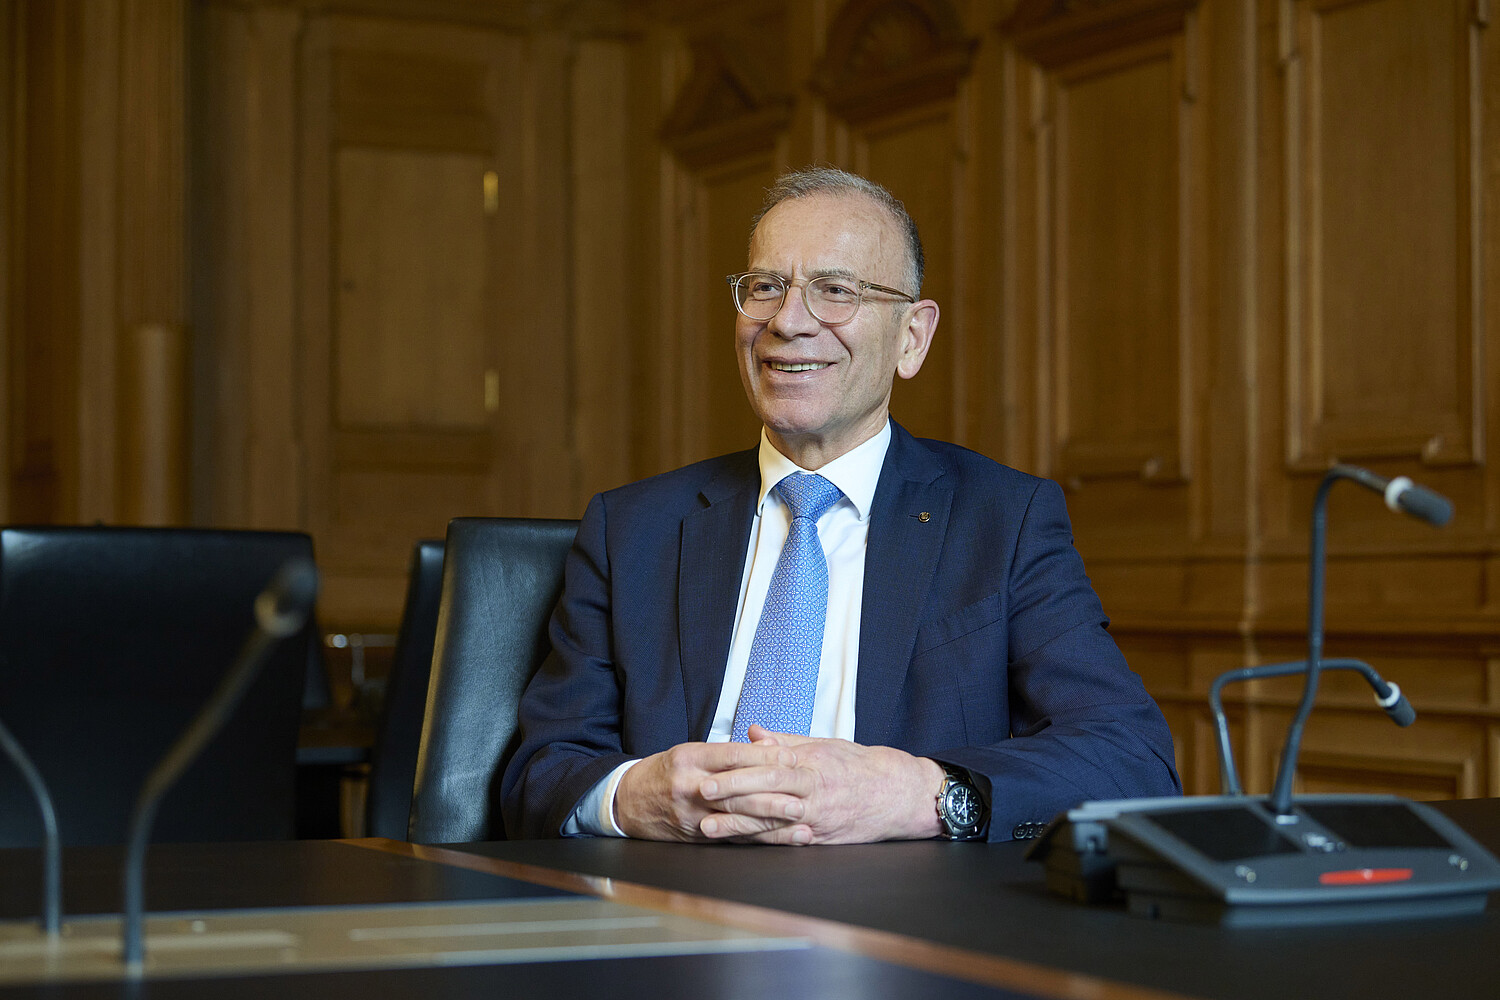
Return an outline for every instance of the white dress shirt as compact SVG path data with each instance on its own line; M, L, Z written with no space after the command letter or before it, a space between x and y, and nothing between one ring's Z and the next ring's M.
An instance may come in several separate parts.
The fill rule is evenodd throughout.
M817 470L804 470L775 449L762 429L759 456L761 480L757 508L748 543L733 635L718 705L707 741L728 742L747 668L750 651L773 573L791 525L788 508L771 490L790 473L816 471L845 494L818 520L818 535L828 566L829 596L810 736L852 740L855 729L855 701L865 556L871 505L892 433L888 422L877 435ZM638 761L625 762L602 779L582 798L562 830L565 835L587 834L625 836L613 819L613 799L622 775Z

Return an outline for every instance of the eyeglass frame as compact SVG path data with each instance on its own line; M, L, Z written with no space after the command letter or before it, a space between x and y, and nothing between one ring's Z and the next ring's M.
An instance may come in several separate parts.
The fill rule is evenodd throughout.
M801 282L803 303L809 314L822 323L829 326L838 326L853 321L863 304L863 296L866 291L872 289L899 297L911 305L918 301L916 297L898 289L872 282L859 280L846 275L833 273L819 275ZM725 276L729 284L733 302L738 313L751 321L764 323L774 319L785 306L788 291L798 283L773 272L753 270ZM857 288L857 298L854 309L849 318L834 323L826 320L816 314L808 298L807 288L815 281L841 277L849 279ZM738 283L750 275L764 275L781 283L782 289L780 300L775 311L763 318L752 316L745 312L738 293Z

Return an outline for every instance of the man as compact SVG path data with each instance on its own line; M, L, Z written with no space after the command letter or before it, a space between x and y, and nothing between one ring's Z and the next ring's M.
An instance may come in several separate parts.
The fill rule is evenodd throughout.
M1107 620L1082 570L1058 487L946 443L914 439L887 416L894 376L915 377L933 340L940 307L920 296L923 258L914 223L886 189L843 171L819 168L783 176L753 226L747 274L735 276L736 352L747 399L764 425L759 449L710 460L596 496L583 517L551 628L553 650L521 700L521 743L502 780L506 826L512 837L600 834L671 840L810 844L936 837L1001 840L1034 834L1053 814L1082 800L1179 793L1171 738L1160 712L1104 630Z

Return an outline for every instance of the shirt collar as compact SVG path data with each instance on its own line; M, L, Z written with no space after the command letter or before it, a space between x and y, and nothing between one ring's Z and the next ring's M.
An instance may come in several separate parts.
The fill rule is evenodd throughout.
M856 515L861 522L867 519L892 435L889 419L879 432L867 441L816 470L804 470L778 451L770 442L763 427L761 436L759 454L761 481L756 510L758 516L762 513L767 494L784 478L794 472L816 472L841 490L847 500L854 506Z

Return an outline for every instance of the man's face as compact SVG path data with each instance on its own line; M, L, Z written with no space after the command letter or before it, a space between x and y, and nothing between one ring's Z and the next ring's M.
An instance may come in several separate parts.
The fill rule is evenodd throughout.
M756 321L736 313L736 353L747 396L774 446L805 468L817 468L877 434L886 422L894 375L911 378L922 364L939 316L936 304L926 300L914 304L875 290L867 291L853 319L835 326L824 325L807 311L801 290L806 281L831 273L907 290L905 243L895 221L875 202L859 194L816 194L780 203L762 218L751 240L749 270L772 272L793 283L778 314L768 321Z

